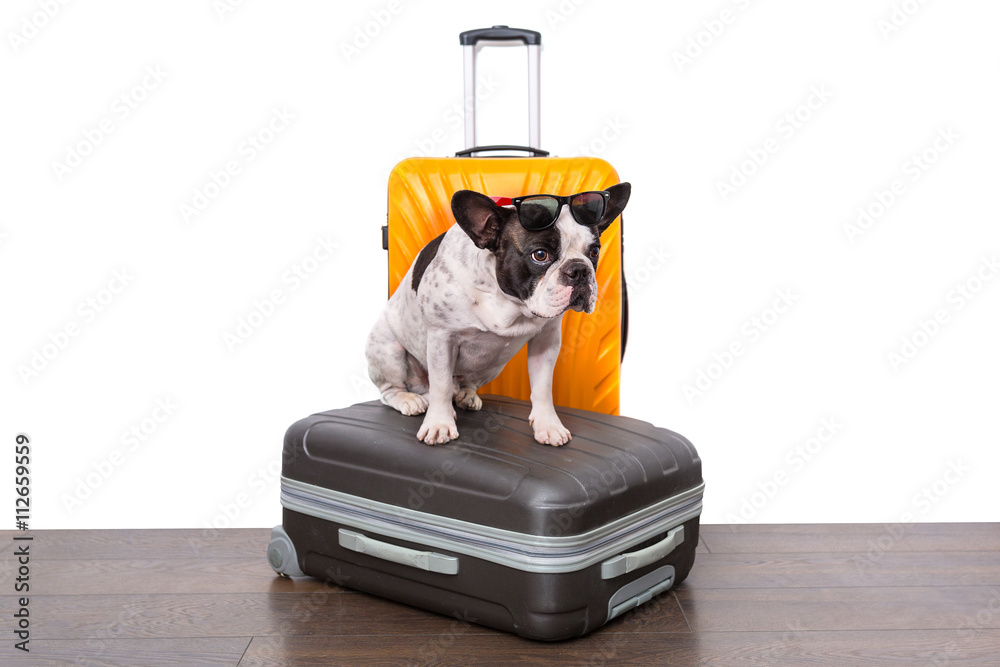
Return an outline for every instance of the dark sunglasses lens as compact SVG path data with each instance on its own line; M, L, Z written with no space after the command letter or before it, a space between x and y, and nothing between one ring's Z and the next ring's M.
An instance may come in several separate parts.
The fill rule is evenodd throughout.
M529 230L536 230L543 229L551 224L556 218L559 207L559 201L551 197L540 196L527 198L521 201L519 208L519 215L522 225Z
M596 225L602 220L605 210L605 200L602 194L596 193L581 193L573 197L570 204L574 217L578 223L588 226Z

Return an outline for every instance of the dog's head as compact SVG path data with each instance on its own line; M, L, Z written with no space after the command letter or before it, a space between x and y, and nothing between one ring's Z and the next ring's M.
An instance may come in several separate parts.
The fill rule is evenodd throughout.
M490 251L496 258L496 277L499 288L506 294L522 302L534 316L549 318L556 317L571 309L591 313L596 305L597 289L595 274L601 247L600 235L622 212L630 196L630 183L621 183L607 188L609 196L603 218L595 226L583 226L574 219L568 206L562 206L555 224L541 231L528 231L520 224L517 212L513 206L499 206L488 196L469 190L458 191L452 196L451 204L455 219L477 247Z

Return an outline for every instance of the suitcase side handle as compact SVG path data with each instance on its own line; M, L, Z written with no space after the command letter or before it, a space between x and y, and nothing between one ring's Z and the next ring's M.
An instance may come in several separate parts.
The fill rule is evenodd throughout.
M666 537L659 542L641 550L616 556L603 562L601 567L602 579L611 579L626 573L634 571L661 559L670 553L684 541L684 529L682 525L667 533Z
M339 545L349 550L373 556L380 559L405 565L426 571L450 575L457 575L459 567L458 558L432 552L414 550L380 541L356 532L340 528L338 534Z

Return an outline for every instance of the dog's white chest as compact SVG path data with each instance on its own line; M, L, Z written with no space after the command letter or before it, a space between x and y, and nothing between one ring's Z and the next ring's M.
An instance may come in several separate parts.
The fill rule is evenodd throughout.
M533 335L540 330L542 323L535 318L525 316L523 308L504 297L495 293L476 291L469 313L473 320L473 326L483 332L488 332L502 338L510 339Z

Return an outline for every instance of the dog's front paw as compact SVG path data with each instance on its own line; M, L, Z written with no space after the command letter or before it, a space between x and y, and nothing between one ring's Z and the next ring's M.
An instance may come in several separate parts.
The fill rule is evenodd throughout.
M445 419L437 419L428 414L425 418L417 434L417 438L426 444L431 445L444 444L459 437L454 418L450 421Z
M535 439L538 443L559 446L566 444L572 437L570 431L564 427L556 414L551 416L543 418L530 418L528 422L532 425Z
M398 391L396 392L383 394L382 399L383 403L395 409L404 415L410 416L422 414L428 409L428 402L425 396L410 392Z
M455 395L454 399L456 404L463 409L470 411L479 411L482 407L482 401L473 388L466 387L459 390Z

